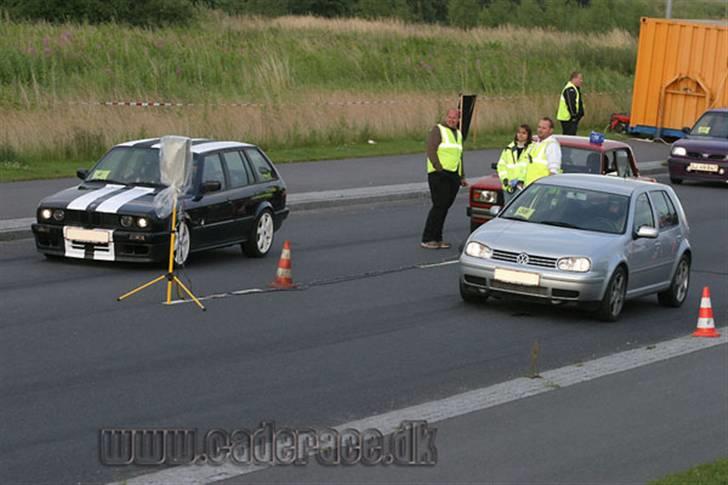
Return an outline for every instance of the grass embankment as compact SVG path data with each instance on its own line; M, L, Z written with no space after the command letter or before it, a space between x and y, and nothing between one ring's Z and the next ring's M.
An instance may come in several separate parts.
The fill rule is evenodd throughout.
M457 98L459 91L481 94L477 118L478 146L507 135L522 121L534 124L541 115L554 115L558 94L570 70L579 69L585 73L586 126L604 126L610 112L627 108L635 57L635 38L621 30L601 35L510 28L461 30L429 25L409 25L392 21L336 20L290 17L270 20L209 14L191 28L138 29L114 24L96 26L33 24L2 21L0 31L0 181L70 175L76 166L89 164L113 144L127 139L174 134L252 141L266 148L276 161L384 154L401 151L420 151L428 129ZM115 100L165 101L195 104L176 108L108 107L92 103ZM252 103L256 106L230 106L234 103Z
M728 483L728 458L724 458L708 464L700 465L685 471L670 475L661 479L650 482L649 485L724 485Z

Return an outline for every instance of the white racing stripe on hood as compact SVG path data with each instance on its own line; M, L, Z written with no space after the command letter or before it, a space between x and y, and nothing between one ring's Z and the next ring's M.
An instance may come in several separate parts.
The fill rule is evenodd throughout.
M134 187L110 198L101 203L96 209L97 212L114 214L125 204L133 200L153 192L156 189L149 187Z
M124 185L108 184L97 190L88 191L72 201L67 205L66 209L71 210L85 210L93 202L111 193L124 188Z

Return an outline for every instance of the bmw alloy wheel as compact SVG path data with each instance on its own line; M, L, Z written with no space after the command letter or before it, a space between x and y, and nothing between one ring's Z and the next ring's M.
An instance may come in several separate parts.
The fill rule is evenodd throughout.
M258 251L263 254L267 253L272 245L274 230L274 226L273 219L270 212L265 211L257 221L256 232L256 243Z
M175 263L182 266L186 261L189 255L190 249L190 233L187 225L184 221L180 221L177 227L177 232L175 240Z

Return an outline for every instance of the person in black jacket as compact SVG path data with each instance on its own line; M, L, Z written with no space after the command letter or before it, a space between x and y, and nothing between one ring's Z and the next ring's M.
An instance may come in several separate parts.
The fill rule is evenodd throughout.
M563 135L576 135L579 121L583 118L584 112L583 99L581 93L581 88L583 81L583 76L579 71L573 71L570 77L570 80L563 89L560 97L557 118L561 122Z

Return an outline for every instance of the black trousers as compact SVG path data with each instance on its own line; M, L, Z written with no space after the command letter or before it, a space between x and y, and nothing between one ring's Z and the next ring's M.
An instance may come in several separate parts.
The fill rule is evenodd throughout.
M422 242L439 241L443 240L442 232L445 220L449 209L452 205L457 195L460 185L460 179L459 174L452 172L443 171L439 172L433 172L428 174L428 182L430 190L432 203L432 207L429 212L426 222L422 237Z
M560 122L562 126L562 134L567 135L576 135L579 121L560 121Z

